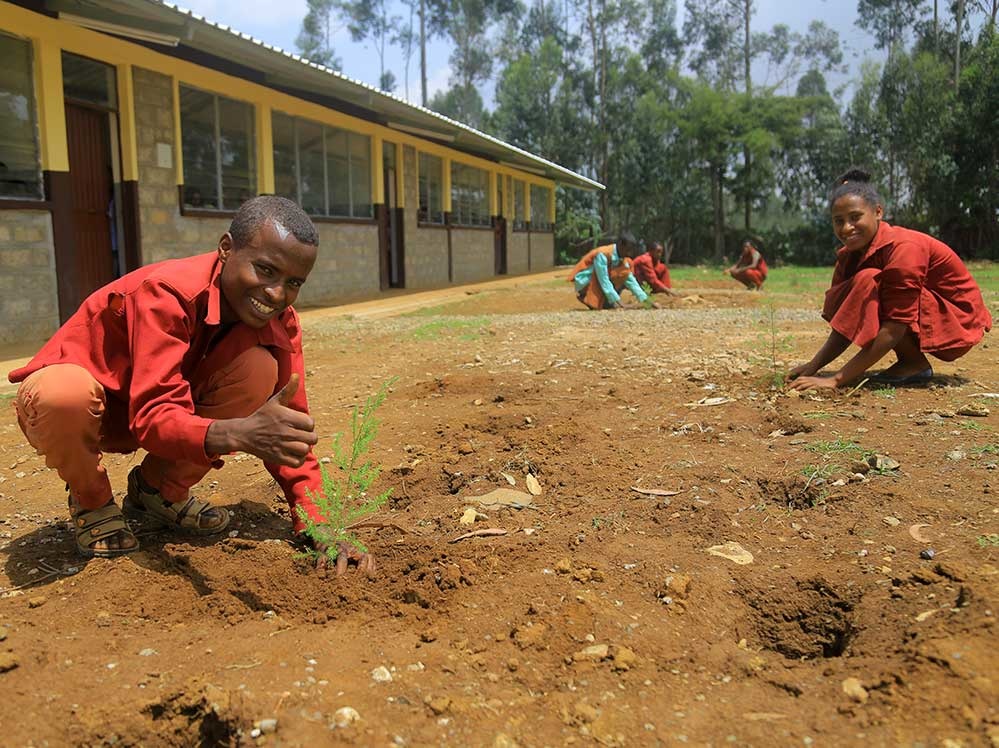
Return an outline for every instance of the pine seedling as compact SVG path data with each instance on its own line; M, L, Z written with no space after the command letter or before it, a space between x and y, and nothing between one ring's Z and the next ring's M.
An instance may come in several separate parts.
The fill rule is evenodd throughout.
M351 529L354 524L377 511L387 500L391 493L391 488L374 497L366 497L367 491L383 469L365 456L376 436L380 423L374 415L383 402L396 378L391 378L382 384L378 391L367 398L363 407L353 407L350 425L351 432L349 450L342 443L343 432L334 433L333 442L332 469L320 463L322 486L318 491L307 491L322 520L313 519L302 507L295 508L305 525L304 532L320 550L307 550L303 555L313 561L324 555L328 562L334 562L338 556L340 543L346 543L363 553L368 550Z

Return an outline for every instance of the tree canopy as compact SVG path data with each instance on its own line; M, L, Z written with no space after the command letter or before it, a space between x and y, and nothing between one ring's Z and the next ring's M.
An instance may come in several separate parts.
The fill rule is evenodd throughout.
M831 261L835 242L828 224L827 192L835 176L854 164L869 168L880 184L890 220L938 235L965 256L999 258L999 51L995 22L999 0L859 0L857 25L871 33L883 63L866 63L849 83L830 90L829 80L844 81L844 49L838 32L818 20L799 33L780 23L769 29L757 28L754 0L684 0L682 29L678 27L678 0L404 0L310 0L299 43L303 54L326 64L337 64L326 31L333 22L346 26L355 39L369 40L380 57L383 87L390 91L397 77L384 64L386 44L400 44L408 56L435 35L451 43L451 86L423 104L606 184L603 194L558 189L558 246L575 247L588 233L609 233L627 227L643 238L674 241L674 261L720 260L751 234L774 260ZM491 110L481 92L495 91Z

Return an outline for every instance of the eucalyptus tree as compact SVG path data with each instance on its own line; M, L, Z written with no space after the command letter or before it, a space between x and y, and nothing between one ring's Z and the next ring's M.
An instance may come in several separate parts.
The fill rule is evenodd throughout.
M308 9L296 40L296 45L300 55L310 61L335 70L342 70L342 61L335 53L333 43L333 35L335 28L337 10L334 0L306 0Z

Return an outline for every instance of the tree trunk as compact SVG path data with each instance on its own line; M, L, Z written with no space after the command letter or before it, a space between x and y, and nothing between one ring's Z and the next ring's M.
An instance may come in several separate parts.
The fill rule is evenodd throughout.
M933 28L934 50L934 54L938 56L939 54L939 30L938 7L938 0L934 0L933 7Z
M723 166L712 164L711 169L711 178L713 209L714 260L719 263L724 255L724 216L723 195L722 174Z
M964 6L965 4L964 0L957 0L956 7L957 22L955 40L955 65L954 82L955 92L959 91L961 67L961 43L963 23Z
M752 0L745 0L744 9L744 67L747 116L750 112L752 95L751 64L751 47L750 20ZM752 156L748 146L744 144L743 154L745 167L743 188L745 202L744 217L745 231L749 231L751 227L752 163Z
M426 0L420 0L419 9L420 37L420 60L421 82L421 103L423 107L427 107L428 103L427 60L426 15Z

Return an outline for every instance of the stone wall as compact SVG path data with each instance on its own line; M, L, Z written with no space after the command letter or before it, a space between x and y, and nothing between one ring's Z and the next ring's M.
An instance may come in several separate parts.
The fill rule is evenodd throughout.
M507 270L508 274L513 275L527 273L529 269L528 250L528 238L529 236L527 232L515 232L510 229L508 223L507 236Z
M378 246L378 232L377 225L321 222L317 224L320 236L320 247L315 265L296 303L298 307L343 303L360 297L376 295L380 289Z
M465 229L456 228L451 231L453 283L465 283L486 280L495 276L494 252L494 234L492 230Z
M530 238L530 245L531 267L532 271L540 271L554 266L554 233L550 232L531 232L529 236Z
M0 214L0 344L38 340L50 337L59 326L58 297L51 216L48 211L2 210Z
M176 175L172 160L169 167L158 166L156 156L157 144L169 145L173 157L180 146L174 139L172 81L168 76L136 67L133 72L139 177L138 184L142 247L141 262L145 264L207 252L216 248L220 237L228 228L229 218L184 217L180 213Z
M438 287L448 284L447 231L444 227L422 228L418 227L417 216L419 204L417 173L416 149L411 146L404 146L404 190L405 198L404 221L404 235L405 285L407 289Z

